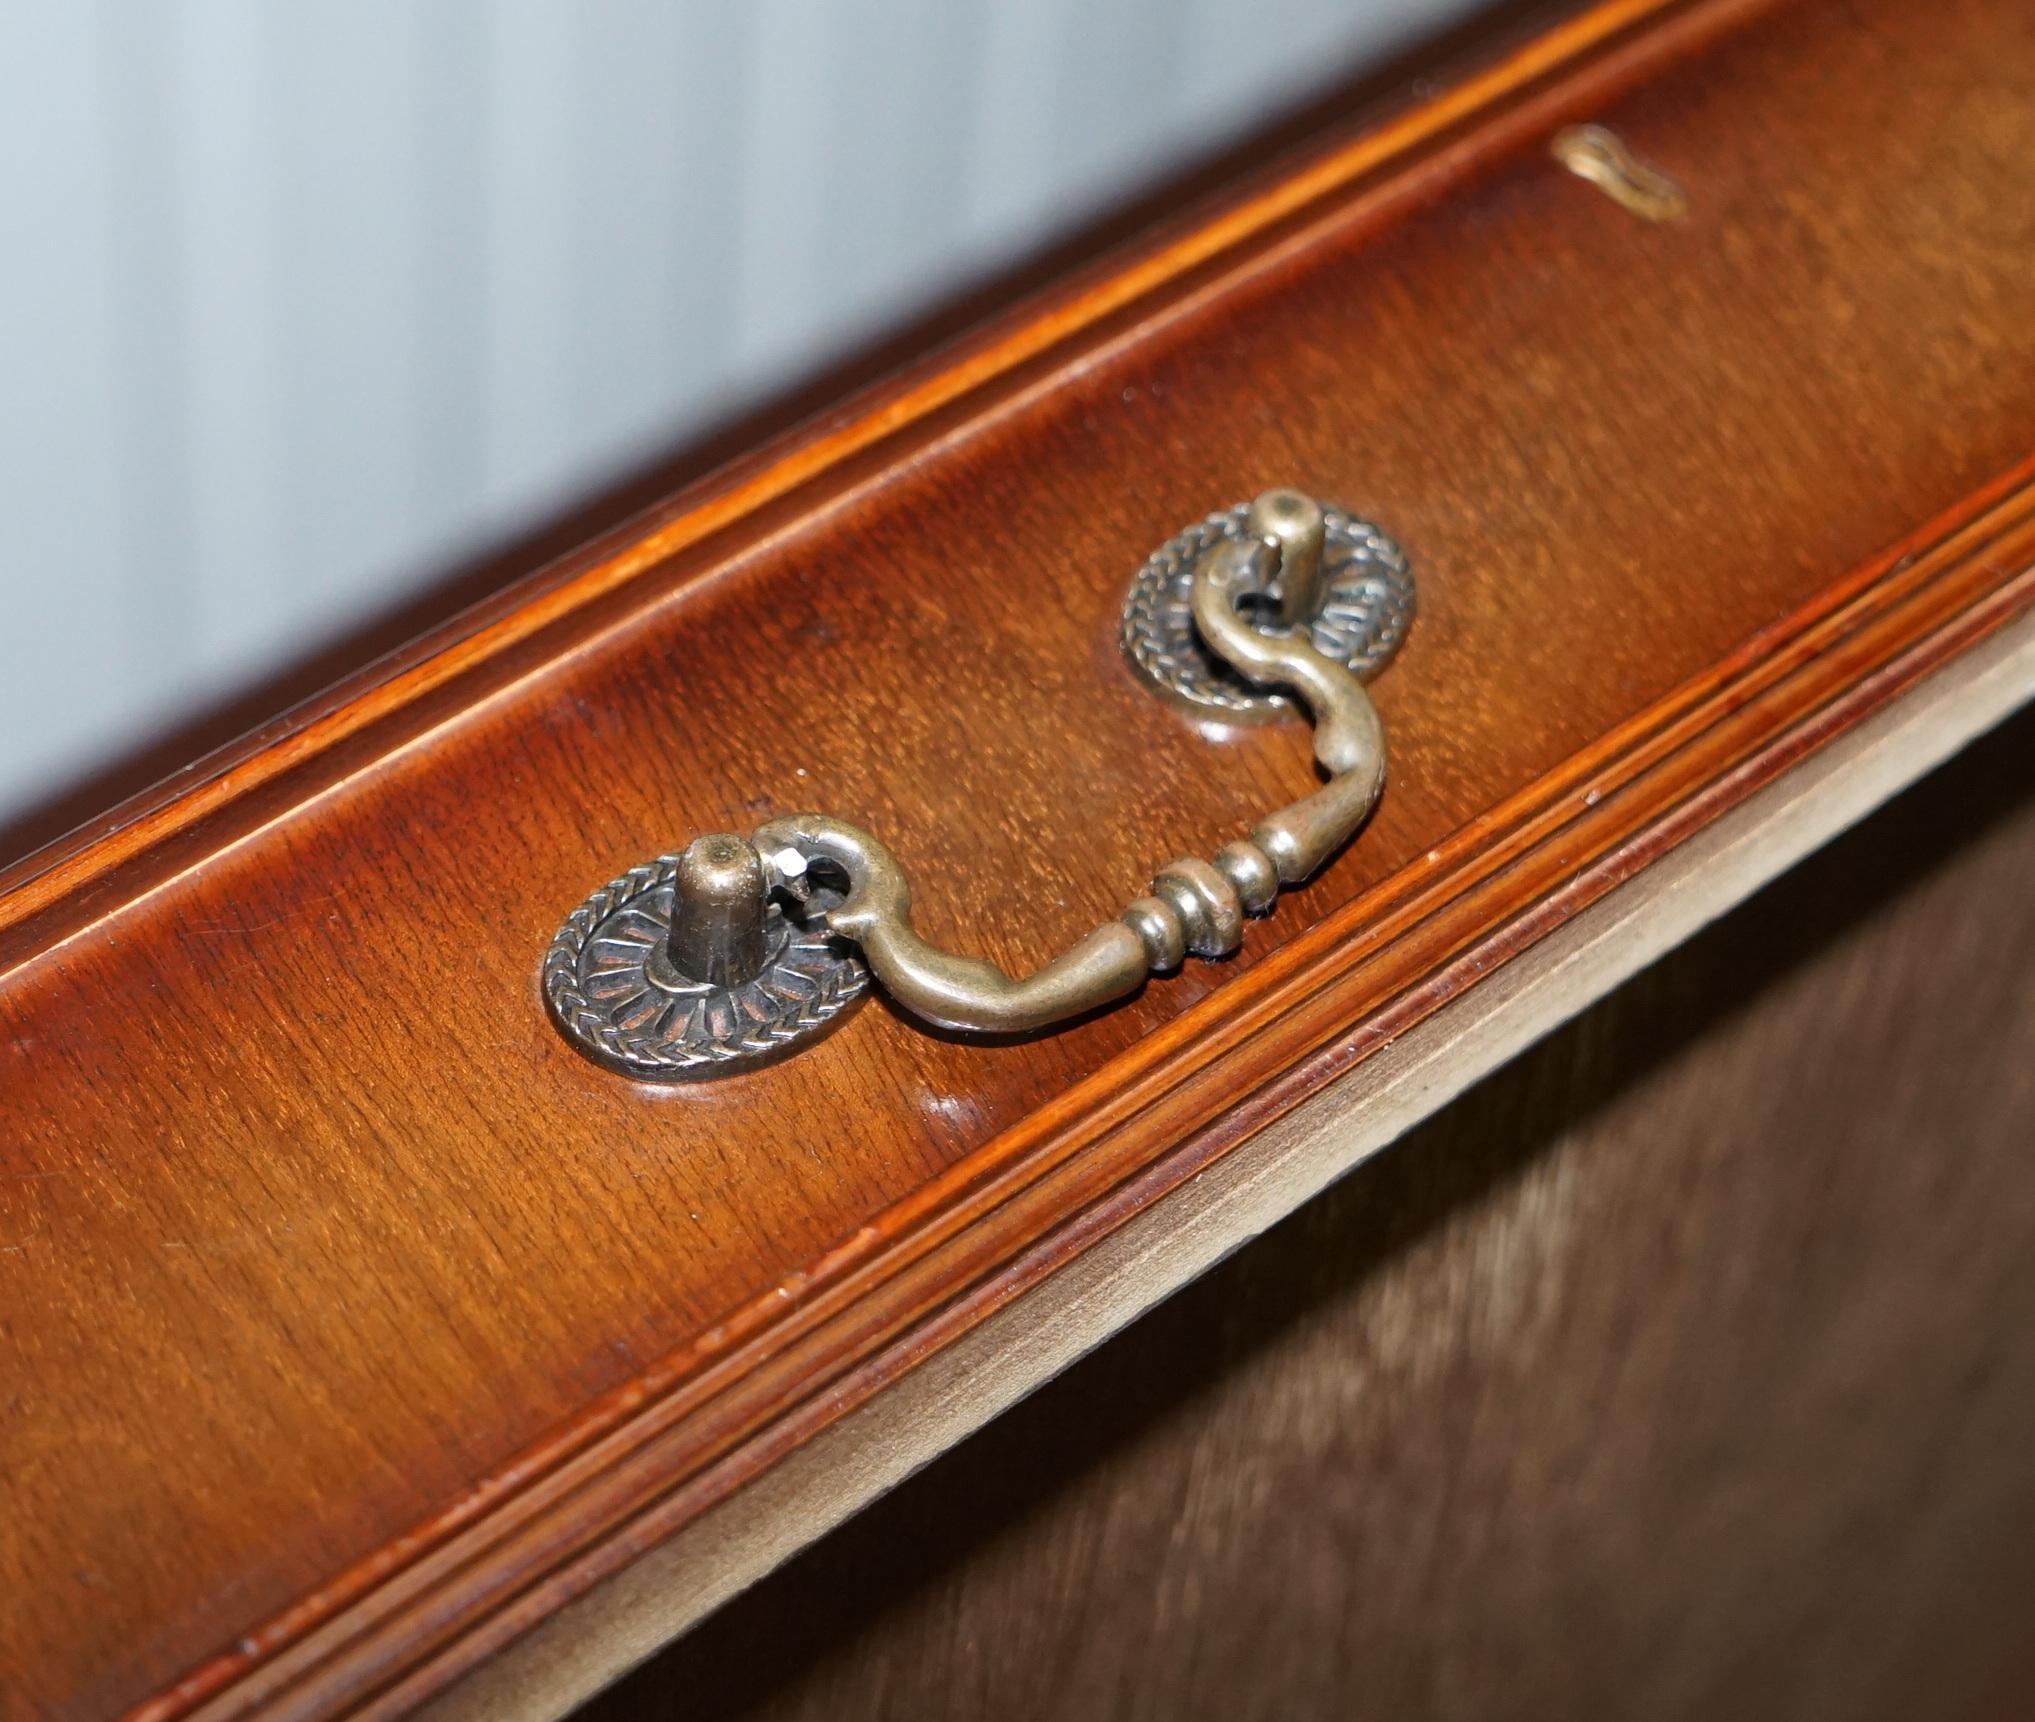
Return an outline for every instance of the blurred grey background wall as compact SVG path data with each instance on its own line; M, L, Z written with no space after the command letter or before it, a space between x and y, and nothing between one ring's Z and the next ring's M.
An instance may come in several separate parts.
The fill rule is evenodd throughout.
M0 0L0 820L372 615L444 570L1105 210L1144 184L1473 8L1462 0Z

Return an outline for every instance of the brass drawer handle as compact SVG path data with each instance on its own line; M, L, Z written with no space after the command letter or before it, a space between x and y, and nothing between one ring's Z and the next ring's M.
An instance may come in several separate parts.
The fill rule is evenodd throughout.
M1032 974L1015 979L987 961L934 948L911 928L911 888L901 865L875 837L851 823L816 812L769 820L748 839L716 833L621 877L576 909L547 950L541 982L553 1016L570 1042L597 1061L634 1076L667 1081L736 1070L782 1054L825 1027L862 993L868 971L900 1008L940 1028L989 1035L1024 1034L1086 1013L1135 991L1148 974L1175 970L1187 956L1224 957L1240 946L1244 917L1269 912L1280 887L1305 881L1355 834L1379 799L1386 765L1382 725L1350 661L1376 665L1404 632L1412 597L1402 558L1375 530L1284 489L1178 539L1141 575L1147 612L1154 566L1173 577L1165 590L1186 605L1195 640L1258 697L1284 689L1306 706L1326 783L1204 859L1180 858L1157 871L1151 891ZM1357 542L1397 584L1342 660L1320 647L1326 546ZM1340 563L1376 586L1380 575L1352 551ZM1167 679L1135 649L1147 674Z

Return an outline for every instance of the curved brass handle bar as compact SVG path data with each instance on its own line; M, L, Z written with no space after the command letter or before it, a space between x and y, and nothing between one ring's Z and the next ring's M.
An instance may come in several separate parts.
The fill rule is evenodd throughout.
M1363 687L1348 669L1317 651L1300 630L1276 636L1261 635L1237 610L1249 594L1272 596L1280 561L1299 562L1283 529L1258 542L1231 542L1211 553L1194 578L1190 601L1197 628L1209 647L1250 680L1291 690L1305 703L1315 723L1315 756L1330 778L1323 788L1260 822L1247 839L1226 844L1210 861L1184 857L1160 869L1147 895L1028 977L1014 978L987 961L942 951L920 938L910 925L911 891L901 865L879 841L856 826L816 813L771 820L753 835L773 887L801 893L807 864L823 858L840 868L849 882L845 900L824 915L827 930L858 943L878 981L904 1009L944 1028L983 1033L1021 1033L1078 1015L1133 992L1148 973L1174 970L1189 952L1206 957L1228 955L1241 943L1243 917L1269 912L1279 888L1306 880L1356 832L1378 800L1385 772L1382 725Z
M911 890L901 865L878 840L854 825L819 814L802 814L771 821L752 838L775 882L790 884L783 871L787 850L804 862L824 858L841 867L850 882L845 902L825 914L826 930L857 942L879 982L905 1009L942 1027L971 1031L1015 1033L1044 1026L1134 991L1151 966L1145 942L1122 920L1099 927L1025 979L1014 979L988 961L942 951L923 940L910 925Z

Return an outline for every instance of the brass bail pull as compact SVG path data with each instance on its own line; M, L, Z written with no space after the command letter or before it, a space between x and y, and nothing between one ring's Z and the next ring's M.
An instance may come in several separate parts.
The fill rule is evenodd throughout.
M1382 726L1357 672L1378 668L1396 647L1412 614L1412 585L1403 556L1377 529L1294 489L1277 489L1189 528L1146 563L1125 604L1125 645L1141 675L1183 704L1246 719L1300 706L1311 719L1322 785L1205 858L1182 857L1158 869L1147 892L1031 974L1014 978L989 961L936 948L913 929L911 885L895 856L864 828L818 812L770 820L747 838L718 832L636 869L589 897L564 924L547 954L541 984L566 1039L593 1060L635 1077L668 1081L747 1067L801 1046L852 1005L872 977L903 1010L939 1028L994 1036L1031 1032L1080 1016L1133 992L1148 975L1238 950L1246 918L1270 912L1280 889L1308 879L1361 828L1381 793L1386 762Z

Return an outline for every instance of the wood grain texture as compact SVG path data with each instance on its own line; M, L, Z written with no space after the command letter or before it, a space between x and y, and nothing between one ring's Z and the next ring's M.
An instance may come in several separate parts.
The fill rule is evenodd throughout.
M1979 1722L2020 1713L2035 1657L2026 1604L2035 1573L2035 1287L2035 987L2035 718L2024 716L1485 1084L586 1708L579 1722L1106 1719L1623 1717Z
M2028 605L2035 554L2035 342L2024 311L2035 28L2018 5L1702 1L1606 7L1407 117L1366 133L699 492L252 747L98 841L15 871L0 907L7 1483L0 1655L13 1714L395 1715L821 1427L1702 822ZM1125 899L1156 860L1228 835L1311 781L1298 727L1209 738L1141 691L1115 655L1115 611L1130 571L1185 520L1282 480L1375 514L1415 558L1424 616L1377 694L1393 742L1392 781L1372 830L1223 965L1199 968L1061 1036L994 1048L929 1037L874 1010L793 1063L707 1092L645 1094L576 1060L551 1031L534 992L537 954L586 889L677 838L817 802L869 823L913 868L925 933L1027 967ZM1547 136L1579 117L1611 125L1689 189L1688 221L1643 225L1548 160Z

